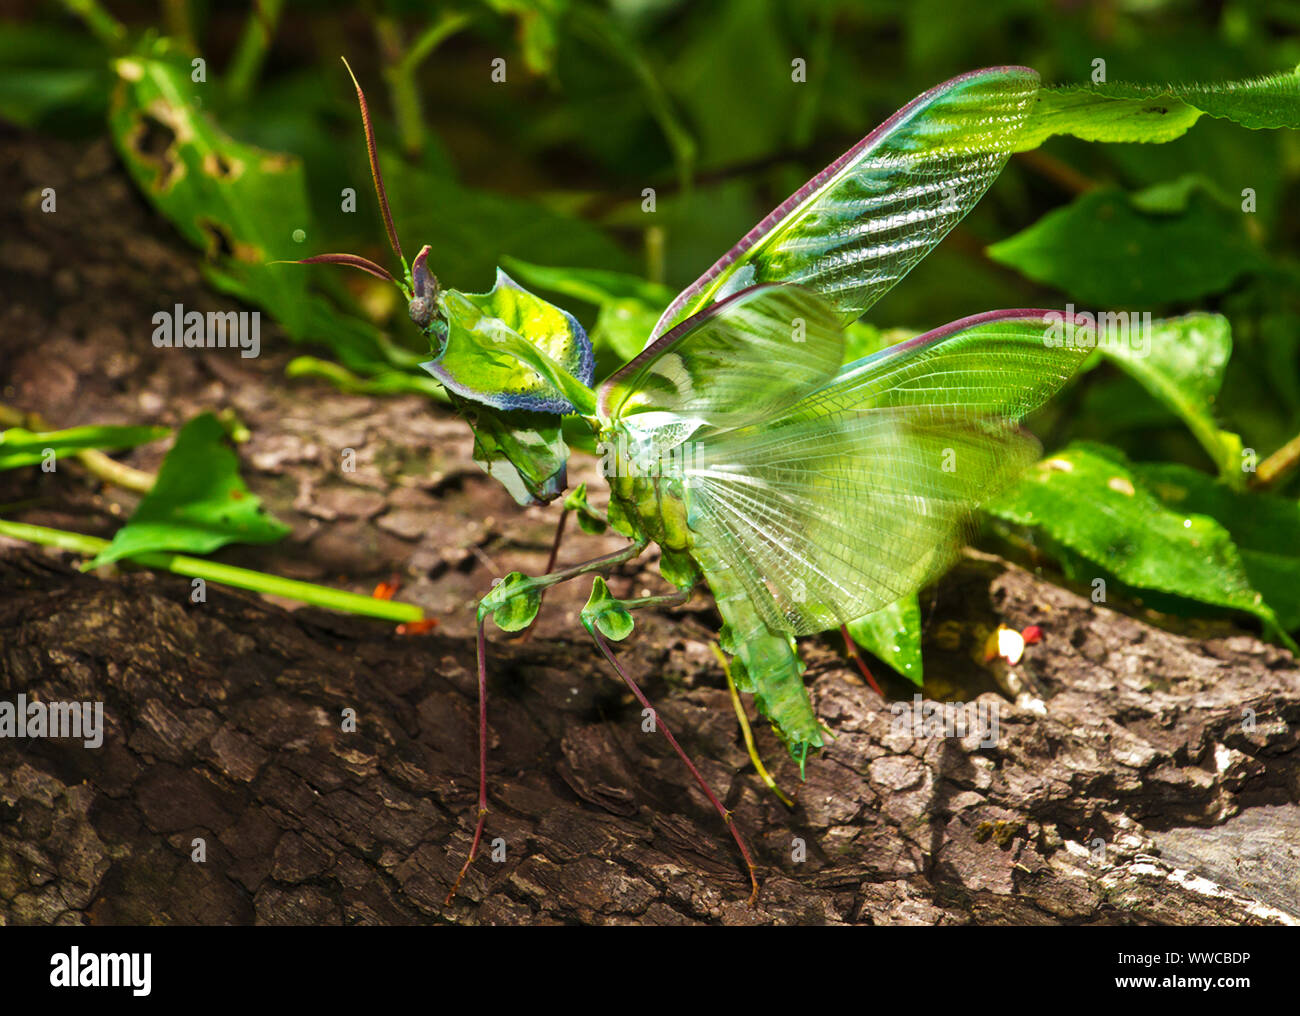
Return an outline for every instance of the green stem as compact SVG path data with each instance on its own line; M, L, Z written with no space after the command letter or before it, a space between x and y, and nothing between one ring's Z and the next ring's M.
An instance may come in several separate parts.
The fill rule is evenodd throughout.
M246 101L260 73L268 48L277 28L283 7L283 0L255 0L244 27L239 44L228 68L225 82L229 98L238 104Z
M62 0L64 7L83 22L91 33L97 38L113 53L121 53L125 47L126 37L126 30L123 24L118 21L95 0Z
M85 449L75 453L76 459L93 475L104 482L143 494L148 493L153 487L156 477L151 473L131 467L112 458L98 449ZM22 412L0 403L0 427L25 427L34 432L50 431L54 429L39 414Z
M131 556L130 563L216 583L293 600L319 607L397 622L424 621L423 609L413 604L384 600L251 570L168 552L149 552ZM87 556L94 556L109 546L109 541L83 534L0 519L0 535L61 549Z
M161 0L164 24L168 35L182 44L183 48L189 52L197 52L197 44L193 26L192 15L188 0Z
M576 33L584 36L598 47L606 50L623 62L639 85L649 111L659 127L672 152L680 190L688 198L693 186L695 162L697 154L695 140L675 112L671 99L650 65L623 31L603 12L583 7L576 7L570 11L570 23Z
M375 28L384 56L383 74L388 86L403 152L410 158L417 158L423 150L425 133L421 103L415 77L420 64L444 41L470 23L470 16L461 12L447 11L424 30L412 46L404 50L399 26L395 19L385 16L376 17Z
M716 642L710 643L710 647L723 669L735 713L739 723L749 756L756 771L765 784L787 808L794 808L794 802L782 792L764 765L758 751L747 716L732 675L729 661Z
M681 606L691 600L692 590L680 590L674 593L654 595L617 601L624 609L631 610L658 607L670 607Z
M1264 488L1275 485L1279 480L1300 464L1300 435L1297 435L1272 454L1259 465L1253 484L1256 488Z
M471 19L468 14L452 11L446 11L439 20L430 25L417 39L407 52L402 61L403 69L408 74L413 73L424 60L445 40L468 25Z
M807 71L809 76L800 90L800 101L797 105L791 135L794 149L803 149L812 141L817 109L820 101L831 47L835 8L833 4L825 4L820 9L808 61Z

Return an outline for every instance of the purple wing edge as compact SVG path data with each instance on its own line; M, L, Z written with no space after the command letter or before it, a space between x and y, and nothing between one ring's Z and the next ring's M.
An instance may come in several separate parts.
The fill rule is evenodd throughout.
M985 324L1001 321L1024 320L1038 320L1046 330L1049 325L1049 315L1055 315L1063 325L1067 323L1074 325L1079 321L1078 315L1064 310L1043 308L1018 308L986 311L959 319L868 355L860 359L844 365L837 380L842 380L845 373L880 360L904 354L939 342L957 333Z
M727 268L738 260L763 237L770 228L847 164L909 117L919 108L944 92L974 79L995 74L1017 73L1039 78L1036 70L1020 65L1003 65L966 72L937 85L918 96L893 114L842 155L818 173L767 215L702 275L675 298L656 323L656 330L710 284Z
M609 376L599 387L597 402L597 414L607 419L611 416L609 402L610 393L615 385L641 368L644 364L653 360L687 334L705 321L722 313L735 302L751 296L757 291L794 288L801 289L806 288L784 283L761 283L738 291L702 309L679 323L652 342L635 357Z

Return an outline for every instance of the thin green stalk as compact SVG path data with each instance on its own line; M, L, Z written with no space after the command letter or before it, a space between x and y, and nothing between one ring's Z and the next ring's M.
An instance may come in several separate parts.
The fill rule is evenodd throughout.
M470 23L469 15L456 11L446 11L429 25L409 48L403 46L399 23L389 16L376 17L375 28L384 56L383 74L388 86L403 152L409 157L417 158L423 150L425 133L422 108L414 75L421 64L444 41Z
M658 125L672 152L680 190L688 198L693 187L695 163L697 154L695 140L675 112L671 99L648 62L624 32L603 12L585 7L576 7L570 11L570 23L575 31L597 45L605 48L624 63L639 85L650 113Z
M424 611L416 605L375 598L269 574L169 552L149 552L132 556L129 563L269 595L277 596L328 609L401 623L425 620ZM0 519L0 535L61 549L87 556L94 556L109 546L109 541L83 534Z
M112 458L98 449L86 449L75 453L75 458L93 475L104 482L143 494L151 491L156 479L154 474L131 467ZM0 403L0 427L25 427L34 432L54 430L39 414L23 412Z
M824 4L820 9L806 69L810 75L799 92L800 100L796 108L791 135L792 145L796 150L805 148L812 141L817 110L827 75L826 70L830 55L835 12L835 4Z
M445 11L440 18L424 30L404 56L402 62L407 73L413 73L424 60L444 41L470 23L470 16L462 12Z
M251 93L253 85L257 81L268 50L278 25L283 6L283 0L255 0L244 27L239 44L228 68L225 81L229 98L238 103L244 102Z
M71 13L83 21L89 31L94 35L113 53L121 53L127 38L125 26L116 19L95 0L62 0L63 6Z
M1274 485L1300 464L1300 435L1297 435L1268 457L1259 466L1252 485L1257 488L1265 488Z
M180 42L188 52L197 52L197 44L193 24L192 14L188 0L161 0L163 19L167 34Z
M735 713L738 719L749 757L756 771L764 783L786 807L793 808L795 803L783 793L764 765L758 751L747 716L732 675L729 662L717 643L710 643L710 647L723 669Z

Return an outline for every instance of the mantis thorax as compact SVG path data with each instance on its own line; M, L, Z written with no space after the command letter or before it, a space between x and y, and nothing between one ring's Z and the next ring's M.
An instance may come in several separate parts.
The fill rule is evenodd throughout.
M688 550L691 545L684 480L688 463L683 450L689 443L666 449L656 449L653 442L620 423L613 423L601 429L598 447L601 469L610 487L611 497L636 533L647 537L667 550Z

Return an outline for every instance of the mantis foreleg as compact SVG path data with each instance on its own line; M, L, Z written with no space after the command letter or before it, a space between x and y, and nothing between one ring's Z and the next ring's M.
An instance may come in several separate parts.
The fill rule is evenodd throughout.
M458 874L443 904L450 905L460 883L473 861L482 835L488 810L486 771L487 747L487 697L485 625L488 614L501 603L491 603L498 587L481 599L478 610L476 648L479 719L479 797L477 821L468 857ZM591 572L603 570L634 559L646 548L648 541L637 541L618 551L565 569L529 579L512 587L503 601L533 589L544 590L551 586Z

